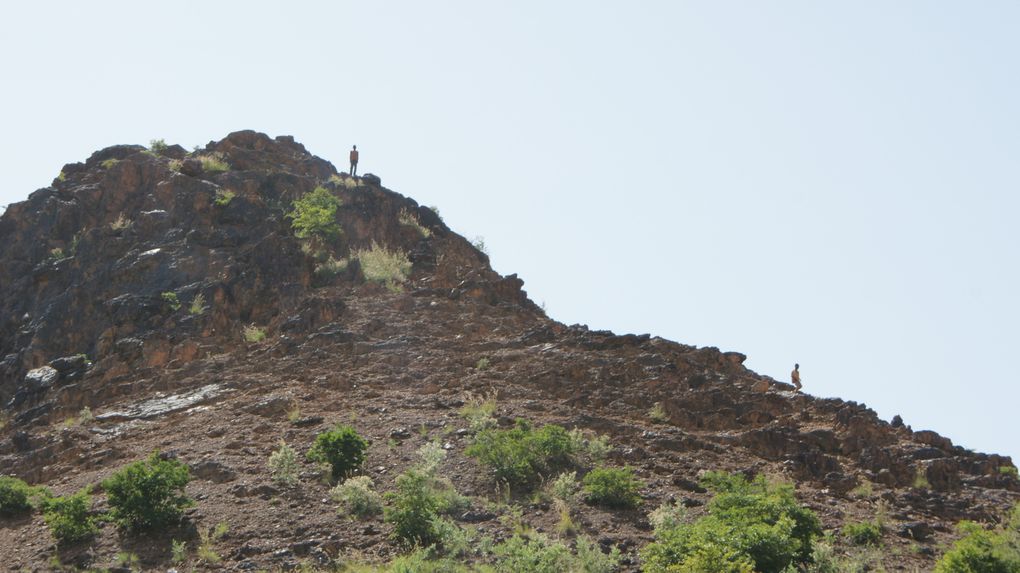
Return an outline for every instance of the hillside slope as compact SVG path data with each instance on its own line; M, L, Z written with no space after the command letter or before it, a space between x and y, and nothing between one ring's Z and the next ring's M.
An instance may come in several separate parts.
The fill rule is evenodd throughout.
M423 444L438 439L448 453L441 470L472 503L457 519L496 539L507 538L513 527L497 502L516 501L531 526L553 533L560 515L547 500L502 492L489 471L463 452L472 439L459 409L478 396L494 399L500 426L519 418L610 436L609 464L634 466L644 485L640 510L610 510L582 504L574 521L605 548L618 545L625 553L624 570L638 570L636 550L652 539L645 511L674 498L698 512L710 496L696 482L706 469L761 474L796 482L798 498L818 514L827 530L884 513L886 568L929 569L961 518L992 522L1020 497L1011 459L964 450L938 434L884 421L862 404L812 397L744 368L741 354L688 346L648 335L621 335L557 323L528 299L517 276L502 277L490 268L486 255L449 229L435 212L381 186L378 177L349 178L287 138L240 131L191 154L174 145L154 152L139 146L112 146L64 168L59 178L0 216L0 398L5 425L0 432L0 471L64 494L101 481L123 465L158 449L190 465L194 478L186 490L197 502L180 529L126 536L107 523L93 541L57 548L39 516L0 520L0 549L10 570L48 570L52 557L82 567L112 567L118 552L135 552L146 569L170 568L170 539L198 540L198 533L222 521L231 529L216 545L223 563L191 565L242 570L293 566L353 556L382 560L399 552L381 518L362 521L340 516L313 464L304 460L299 487L288 489L273 483L265 462L282 439L304 453L317 433L343 421L371 440L364 471L385 492ZM333 239L296 237L291 206L319 186L341 200L334 219L343 232ZM368 253L385 250L407 256L407 277L374 281Z

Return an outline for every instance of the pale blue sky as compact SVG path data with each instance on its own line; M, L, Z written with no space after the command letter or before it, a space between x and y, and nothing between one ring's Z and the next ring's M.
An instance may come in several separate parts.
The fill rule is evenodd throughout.
M897 413L916 429L935 429L968 448L1020 456L1015 416L1020 401L1014 357L1020 344L1020 229L1020 3L1012 1L696 2L69 2L5 3L0 11L3 88L0 92L0 205L20 200L49 183L64 163L83 159L102 146L160 139L190 147L244 128L292 136L342 169L351 143L362 151L361 171L378 173L386 186L440 210L448 225L467 237L484 236L497 271L521 275L531 296L559 320L622 332L648 332L682 342L744 352L752 369L785 380L794 362L801 362L806 391L865 402L887 420Z

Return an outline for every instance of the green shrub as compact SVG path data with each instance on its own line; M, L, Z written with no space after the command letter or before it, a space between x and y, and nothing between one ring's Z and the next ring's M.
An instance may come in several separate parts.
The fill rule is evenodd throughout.
M97 519L90 515L91 503L91 497L86 490L82 490L72 495L48 499L43 504L43 513L44 519L54 538L60 543L71 543L92 537L98 530Z
M852 523L848 524L843 527L843 533L852 544L859 545L873 545L878 544L881 539L881 529L878 524L870 522L861 522L859 523Z
M568 505L572 505L578 501L580 485L577 479L577 471L563 472L553 480L548 487L549 493L553 498L559 500Z
M647 414L653 423L664 423L669 421L669 417L661 402L655 402L653 406L649 410Z
M357 476L348 479L335 487L330 491L331 498L341 504L346 511L358 517L364 517L376 515L382 512L382 498L373 488L373 481L367 476Z
M391 251L373 242L370 248L353 250L350 258L356 258L360 263L362 273L366 280L384 285L388 289L392 291L399 291L403 282L409 277L412 265L405 253L398 251Z
M171 311L171 312L175 312L181 308L181 304L178 297L176 293L171 291L161 293L161 298L163 301Z
M363 462L368 445L367 441L358 434L354 428L344 425L339 425L332 430L318 434L312 447L307 454L308 459L327 464L331 467L331 476L333 480L339 480L349 476L359 469Z
M335 219L336 212L342 202L327 189L320 186L293 202L293 210L285 216L293 218L292 225L296 236L300 238L311 238L328 239L333 238L340 234L341 230Z
M583 480L584 491L589 502L610 507L623 508L633 508L638 506L641 501L639 491L641 484L630 467L623 468L597 468L588 473Z
M576 548L575 570L585 573L611 573L617 570L622 559L619 548L614 546L608 554L603 553L597 545L584 535L577 539Z
M393 537L398 540L411 546L428 546L437 542L437 533L432 522L438 518L440 501L432 489L432 478L424 472L411 468L396 478L396 491L386 494L386 498L391 504L385 508L384 520L394 526Z
M1020 471L1017 467L1013 466L1000 466L997 471L1002 475L1016 477L1020 476Z
M278 449L271 453L268 459L268 466L273 481L281 485L289 487L297 484L299 467L295 450L282 440L281 441Z
M936 563L935 573L1020 573L1020 502L1014 507L1009 522L994 530L988 530L975 523L965 521L960 523L958 527L963 537L954 543L953 547Z
M561 543L553 541L542 535L538 534L532 536L515 535L494 548L494 552L497 559L495 565L496 573L559 573L570 571L573 559L569 549Z
M149 150L156 154L162 154L166 152L169 147L163 139L154 139L150 141L150 145Z
M201 292L195 295L189 308L189 314L197 316L203 314L208 308L205 304L205 297Z
M31 512L33 507L32 498L46 490L30 486L22 480L12 477L0 476L0 517L11 517Z
M663 530L672 529L681 526L687 522L687 511L685 506L677 499L672 502L664 502L656 509L649 513L648 518L654 530Z
M739 475L710 472L703 480L703 484L717 493L708 505L708 515L692 523L673 521L672 526L664 521L655 531L655 541L644 548L642 556L645 573L661 573L677 571L697 571L725 565L720 571L746 571L748 563L753 563L753 570L763 573L780 573L788 567L801 565L811 561L813 538L821 534L820 522L815 514L797 503L792 486L785 484L768 484L761 475L751 483Z
M245 341L249 343L256 343L260 342L266 338L266 330L253 324L243 327L242 335Z
M199 531L199 545L196 551L196 555L200 561L210 564L217 564L221 561L221 557L215 549L215 544L226 535L229 530L229 525L224 522L219 522L214 527Z
M101 162L101 166L105 169L109 169L117 164L120 160L114 158L110 158Z
M546 425L535 431L527 421L518 419L515 427L507 430L487 429L477 434L474 443L466 449L466 453L477 458L494 470L496 478L514 487L522 486L527 487L533 486L542 475L550 475L557 470L565 468L572 463L574 453L573 444L568 433L563 427L556 425Z
M194 504L184 493L184 488L190 480L189 468L184 464L172 459L162 459L157 451L146 459L129 464L103 481L113 520L123 527L130 529L144 529L158 527L178 522L186 508Z
M222 207L227 206L236 195L232 190L217 189L214 199L214 204Z

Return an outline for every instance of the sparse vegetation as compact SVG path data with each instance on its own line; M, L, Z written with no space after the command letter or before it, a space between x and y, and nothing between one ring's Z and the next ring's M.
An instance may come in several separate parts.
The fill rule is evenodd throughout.
M924 469L919 467L916 472L912 485L913 489L930 489L931 485L927 478L926 473Z
M609 442L609 436L603 435L593 435L589 438L581 428L576 428L570 431L570 436L575 452L586 454L595 465L601 463L612 450L612 446Z
M661 402L655 402L653 406L649 410L647 414L648 418L654 423L660 424L665 423L670 419Z
M300 468L295 450L288 445L285 441L281 440L278 448L270 454L267 462L271 476L274 482L284 486L290 487L296 484L298 480L298 472Z
M197 155L196 157L200 162L204 172L211 174L215 174L225 172L230 170L230 166L224 159L222 154L217 152L207 153Z
M92 537L98 530L97 519L91 515L91 497L87 490L82 490L72 495L47 499L42 503L44 519L54 538L61 543L72 543Z
M328 464L331 469L331 476L333 480L341 480L347 478L359 469L364 460L368 444L351 426L339 425L332 430L318 434L312 447L307 454L308 459L318 462Z
M559 474L556 479L552 481L548 487L549 493L554 499L559 500L568 505L573 505L579 500L579 496L581 485L577 478L577 471L572 471Z
M483 254L488 255L488 250L483 236L476 236L471 242L472 246Z
M149 529L179 522L185 508L194 504L184 493L184 489L190 478L188 467L175 459L162 459L159 452L155 452L146 459L132 463L119 470L102 483L110 506L112 519L122 527L129 529Z
M244 340L249 343L257 343L263 341L266 337L266 333L265 329L259 327L254 324L251 324L244 327L242 333Z
M584 490L588 501L595 504L616 508L633 508L638 506L641 501L639 491L641 484L630 467L623 468L597 468L588 473L583 480Z
M880 526L876 523L870 522L859 522L845 525L842 530L845 537L852 543L856 545L875 545L879 543L882 535Z
M374 482L367 476L357 476L348 479L331 490L330 495L333 500L339 503L346 512L361 518L379 514L383 511L382 496L374 490Z
M181 564L187 559L187 542L181 540L171 539L171 563L176 564Z
M496 410L496 400L492 397L483 397L469 393L465 395L464 404L461 408L459 414L469 423L469 430L474 434L496 426L496 421L493 415Z
M416 230L422 237L426 238L431 237L432 234L430 230L422 225L419 221L417 216L413 214L405 208L400 211L398 218L400 224L410 227Z
M315 265L314 273L318 277L326 280L334 278L346 271L349 264L348 259L337 259L330 254L328 259Z
M66 254L63 248L59 247L54 247L56 248L51 249L49 255L49 259L52 261L59 261L69 257L70 256Z
M577 544L577 555L572 554L569 548L561 542L552 540L541 534L534 533L529 535L516 535L493 548L496 558L495 569L496 573L558 573L567 572L590 573L610 573L618 568L621 558L618 548L614 548L610 554L603 554L594 543L584 537L579 538Z
M475 442L465 451L468 455L476 457L483 463L492 468L497 479L513 487L522 487L529 488L535 484L541 476L551 476L553 472L567 467L572 463L574 454L573 445L566 430L559 425L546 425L536 430L526 420L518 419L515 427L507 430L487 429L480 432L475 436Z
M208 529L199 531L199 545L196 551L196 556L201 562L209 564L217 564L221 561L221 557L215 549L215 544L226 535L229 530L228 524L224 522L220 522L213 527Z
M665 502L647 515L650 523L655 530L669 530L680 526L687 522L687 511L685 506L677 500L671 502Z
M490 369L490 360L486 357L482 357L477 361L476 365L476 369L480 371L484 371Z
M1002 475L1016 477L1020 476L1020 472L1016 466L1000 466L997 471Z
M132 221L124 217L123 213L120 213L114 221L110 223L110 228L112 231L119 232L127 229L132 226Z
M315 238L322 240L332 239L341 233L340 227L336 220L336 211L342 204L341 200L324 187L319 186L294 202L292 211L285 216L292 218L292 227L297 237L302 239Z
M109 169L117 164L120 160L114 158L110 158L101 162L101 167L105 169Z
M183 161L179 159L171 159L168 163L168 167L171 171L175 173L179 173L183 165Z
M820 522L814 513L798 504L793 494L793 487L787 484L770 484L761 476L749 483L743 476L711 472L702 480L703 485L717 493L708 505L708 515L691 523L666 519L655 530L655 541L642 550L643 570L647 573L662 573L678 571L703 572L780 573L789 567L809 563L812 557L813 539L821 533Z
M438 517L440 502L432 489L432 477L422 471L412 468L399 475L396 480L396 491L386 494L386 498L390 503L385 509L384 520L394 526L393 537L410 546L430 546L438 541L437 533L434 527L434 522Z
M227 206L236 195L233 191L225 189L217 189L214 199L214 204L222 207Z
M171 291L161 293L161 298L167 308L169 308L171 312L176 312L181 308L181 304L178 297L176 293Z
M198 315L202 315L208 308L205 304L205 297L201 292L195 295L189 308L189 314L197 316Z
M356 179L352 177L342 177L338 174L334 174L330 176L329 181L335 185L342 186L348 188L356 188L358 184Z
M858 485L852 490L849 493L854 496L866 499L871 498L874 494L874 490L872 482L866 479L862 479Z
M357 249L352 252L351 257L359 260L362 272L366 280L382 284L392 291L401 291L401 285L409 276L412 265L405 253L398 251L391 251L373 242L369 249Z

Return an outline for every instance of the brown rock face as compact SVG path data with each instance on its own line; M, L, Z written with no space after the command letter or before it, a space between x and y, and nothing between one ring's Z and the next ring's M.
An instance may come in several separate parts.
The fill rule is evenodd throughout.
M416 448L438 438L450 454L443 471L463 494L479 496L465 518L500 536L510 532L480 501L496 491L490 473L462 453L469 440L457 411L468 395L495 397L503 424L520 417L608 435L613 447L608 463L637 467L648 509L675 497L697 511L709 497L695 482L705 469L769 474L797 482L798 494L833 531L847 521L872 519L880 501L889 507L891 553L886 568L931 570L933 551L911 551L911 543L944 544L958 518L991 520L1019 496L1010 458L966 451L936 433L887 423L861 404L794 393L792 387L747 370L743 354L688 346L646 335L622 335L554 322L526 297L520 278L495 274L484 255L447 227L435 212L380 186L378 178L351 179L292 140L248 131L235 133L190 155L176 145L157 155L137 146L112 146L63 169L63 176L0 216L0 414L0 471L48 485L62 494L100 481L114 469L155 449L174 452L196 475L188 493L201 500L188 518L193 526L232 525L220 551L226 566L237 569L291 568L308 556L334 558L352 552L388 557L400 549L387 540L388 524L338 520L310 463L297 490L283 491L266 474L266 458L282 438L303 452L318 432L339 421L351 422L372 441L365 470L383 491L393 490L393 477L413 463ZM627 551L626 571L640 568L634 550L651 539L645 515L584 506L575 511L581 529ZM333 239L299 239L292 228L293 202L320 185L342 201L334 219L343 232ZM52 555L44 525L38 517L0 528L0 551L13 569L44 567ZM365 265L351 255L374 244L406 255L411 267L405 280L386 286L367 280ZM90 547L63 549L60 557L84 567L110 567L123 542L109 525ZM167 569L169 538L186 539L184 526L158 545L138 550L146 569ZM529 522L554 530L557 512L525 500ZM95 416L87 422L64 422L87 406ZM348 262L322 272L329 260Z

